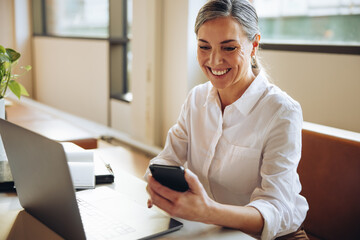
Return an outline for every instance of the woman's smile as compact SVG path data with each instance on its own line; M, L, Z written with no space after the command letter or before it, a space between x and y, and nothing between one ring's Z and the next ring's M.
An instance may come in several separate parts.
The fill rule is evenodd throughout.
M214 75L218 77L221 77L226 75L231 69L232 68L217 69L213 69L209 67L208 68L211 72Z

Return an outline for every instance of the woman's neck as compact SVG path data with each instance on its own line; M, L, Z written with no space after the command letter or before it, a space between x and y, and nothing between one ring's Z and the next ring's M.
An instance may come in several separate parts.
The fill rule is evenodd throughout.
M218 93L220 100L222 112L224 112L224 109L239 99L244 93L251 84L255 78L255 75L250 75L252 76L246 79L248 80L241 80L236 83L235 84L224 89L218 89Z

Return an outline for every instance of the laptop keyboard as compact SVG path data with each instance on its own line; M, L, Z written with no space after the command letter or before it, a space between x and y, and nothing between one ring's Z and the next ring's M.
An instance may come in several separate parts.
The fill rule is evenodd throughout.
M116 237L122 235L135 231L135 229L129 226L110 216L105 214L87 202L77 198L79 208L87 239L111 239Z

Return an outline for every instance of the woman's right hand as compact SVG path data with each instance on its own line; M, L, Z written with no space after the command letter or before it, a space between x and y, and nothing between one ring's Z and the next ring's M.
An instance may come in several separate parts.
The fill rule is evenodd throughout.
M150 196L148 203L149 208L155 205L169 214L174 217L178 217L189 220L195 221L208 222L209 214L209 209L214 202L207 194L203 186L196 175L187 168L185 171L185 178L189 186L189 190L185 192L178 192L168 188L162 185L153 178L151 174L148 175L148 181L147 190Z

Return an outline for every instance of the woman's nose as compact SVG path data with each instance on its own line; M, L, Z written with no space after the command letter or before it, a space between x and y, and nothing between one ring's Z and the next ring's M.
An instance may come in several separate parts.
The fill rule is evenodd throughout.
M220 52L216 50L213 50L210 55L210 64L213 65L217 65L222 63L223 61L223 60L222 56Z

